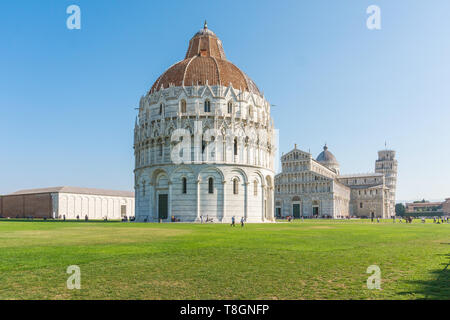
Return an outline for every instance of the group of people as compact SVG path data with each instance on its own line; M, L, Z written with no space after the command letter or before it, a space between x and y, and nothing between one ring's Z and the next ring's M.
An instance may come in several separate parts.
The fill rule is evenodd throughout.
M245 221L244 217L241 217L240 224L241 222L241 227L244 227L244 221ZM235 227L235 215L234 217L233 215L232 220L231 226L234 227Z
M399 218L395 217L397 216L392 216L393 220L394 224L395 223L397 219L399 219L399 223L402 223L403 222L403 218L401 217ZM404 220L405 218L405 223L412 223L413 219L413 218L409 216L410 217L405 217Z
M450 221L449 217L443 217L439 218L433 217L433 222L437 224L450 223ZM406 223L412 223L413 219L413 217L409 216L408 217L404 217ZM426 221L425 217L421 217L421 221L422 223L426 223ZM403 218L401 217L399 218L398 218L400 223L404 222L403 221ZM393 216L393 222L395 223L397 218L396 216Z
M204 221L203 219L203 215L200 216L201 223L206 222L204 223L213 222L213 218L209 218L209 215L206 216L206 220Z
M450 223L449 217L441 217L441 219L434 217L434 223L440 224L443 223L441 224L446 223Z
M293 216L287 216L286 219L289 223L290 222L295 219L294 218ZM303 221L304 221L304 217L302 215L300 219Z

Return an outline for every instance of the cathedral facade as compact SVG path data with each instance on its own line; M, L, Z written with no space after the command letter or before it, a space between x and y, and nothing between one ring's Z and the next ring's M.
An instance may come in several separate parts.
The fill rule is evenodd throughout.
M275 176L275 213L277 217L293 216L295 218L305 217L314 218L324 217L328 218L371 217L388 218L395 215L395 196L397 176L397 163L394 150L383 150L378 152L378 158L375 163L375 173L341 175L339 164L335 157L326 146L315 160L310 153L300 150L296 146L293 150L281 157L282 172Z
M248 222L265 222L274 221L274 160L273 121L270 115L270 105L256 85L243 71L227 60L221 41L207 26L205 21L205 26L190 40L185 58L168 69L157 79L147 94L141 98L134 131L136 220L141 222L170 221L198 222L207 220L215 222L230 222L233 216L238 221L242 217Z

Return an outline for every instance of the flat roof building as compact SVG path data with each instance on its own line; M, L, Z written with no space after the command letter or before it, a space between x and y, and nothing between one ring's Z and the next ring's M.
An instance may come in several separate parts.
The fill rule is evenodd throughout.
M442 211L442 208L443 202L416 202L412 203L406 203L406 213L421 212Z
M11 194L0 196L0 217L7 218L32 218L75 219L85 219L86 215L89 219L120 219L124 217L134 217L134 192L63 186L59 187L20 190Z

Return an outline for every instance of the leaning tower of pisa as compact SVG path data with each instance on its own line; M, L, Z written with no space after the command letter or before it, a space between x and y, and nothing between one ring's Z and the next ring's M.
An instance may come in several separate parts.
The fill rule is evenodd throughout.
M396 190L397 178L397 170L398 164L395 158L396 151L392 150L382 150L378 152L378 158L375 164L375 172L385 174L385 179L386 185L389 189L388 197L389 205L389 216L395 215Z

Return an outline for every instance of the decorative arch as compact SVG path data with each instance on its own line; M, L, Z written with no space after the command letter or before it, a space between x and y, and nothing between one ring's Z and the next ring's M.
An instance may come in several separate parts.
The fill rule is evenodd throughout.
M241 175L243 179L243 183L247 183L248 181L248 177L245 171L239 168L233 168L231 171L231 177L232 177L236 176L236 173L238 173L237 177L238 176Z
M264 175L259 170L255 170L254 172L255 176L257 176L258 177L262 187L265 187L266 186L265 181Z
M205 172L209 170L213 170L217 172L220 176L223 182L224 180L225 182L225 178L223 172L219 168L212 166L208 166L204 168L197 174L197 180L199 180L201 179L201 175L205 173Z
M156 168L158 169L154 170L151 176L151 178L150 180L152 184L156 186L160 177L163 175L165 175L170 183L169 175L166 170L160 168Z
M194 175L195 177L194 172L191 168L191 167L184 165L179 165L181 166L177 166L177 167L170 175L170 179L173 180L176 174L177 174L181 171L186 171L190 173L193 179Z

